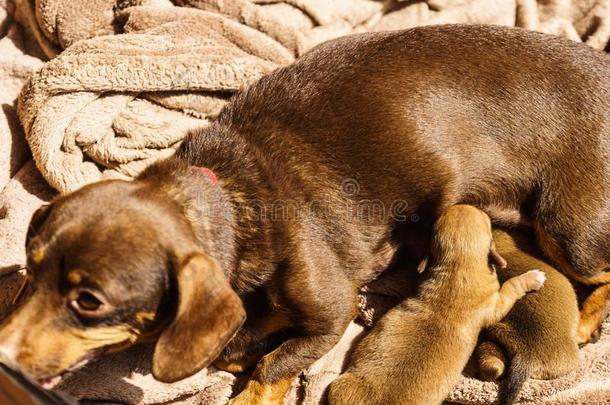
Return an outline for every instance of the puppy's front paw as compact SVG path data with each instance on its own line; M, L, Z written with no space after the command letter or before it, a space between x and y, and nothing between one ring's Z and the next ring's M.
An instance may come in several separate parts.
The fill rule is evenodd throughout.
M539 270L535 269L527 272L522 275L523 278L525 282L526 291L536 291L540 289L544 285L546 278L546 274Z

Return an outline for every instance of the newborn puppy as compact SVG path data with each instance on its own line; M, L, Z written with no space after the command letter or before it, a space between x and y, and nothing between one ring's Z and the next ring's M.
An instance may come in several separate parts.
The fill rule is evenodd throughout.
M505 316L516 301L529 291L541 289L545 279L544 273L536 269L508 280L500 287L493 264L504 266L506 261L495 251L489 217L477 208L466 205L454 205L441 215L434 226L429 258L419 268L428 271L416 297L408 299L386 314L357 347L347 372L330 385L329 398L330 404L380 404L395 403L420 405L442 403L456 382L474 349L481 329L497 322Z
M516 402L520 391L525 381L530 377L541 379L550 379L559 377L569 372L576 366L578 359L577 330L579 315L576 295L569 281L555 269L541 260L542 255L538 249L533 235L517 232L508 233L501 230L495 230L493 235L498 251L508 262L508 267L498 271L498 278L502 281L525 273L528 269L535 268L543 270L546 275L545 287L538 294L531 294L516 303L507 316L500 322L486 329L483 333L483 342L476 348L475 357L481 378L485 380L497 380L504 374L506 361L502 348L507 352L510 362L505 390L501 404L512 404Z

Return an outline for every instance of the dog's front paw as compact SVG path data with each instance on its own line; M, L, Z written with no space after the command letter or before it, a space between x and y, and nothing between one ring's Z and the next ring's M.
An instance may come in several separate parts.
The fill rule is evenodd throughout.
M525 283L525 288L527 292L532 291L536 291L543 287L546 279L546 274L542 271L536 269L527 272L519 277L522 277Z
M254 380L250 380L243 391L229 401L229 405L278 405L283 404L284 397L290 387L290 378L273 383L264 383Z

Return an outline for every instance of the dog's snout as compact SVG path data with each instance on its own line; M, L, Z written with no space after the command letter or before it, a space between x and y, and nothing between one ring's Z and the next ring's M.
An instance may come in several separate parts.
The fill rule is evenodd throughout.
M22 355L24 339L26 336L26 331L36 324L36 323L22 307L18 309L6 319L4 321L0 327L0 361L13 366L19 365L19 357Z

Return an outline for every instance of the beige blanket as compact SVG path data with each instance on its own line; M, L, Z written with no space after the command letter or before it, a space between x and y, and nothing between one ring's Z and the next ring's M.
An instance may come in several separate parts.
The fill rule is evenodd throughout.
M13 0L0 0L0 72L2 113L0 117L0 209L0 273L12 273L1 279L0 318L10 310L21 276L13 271L23 265L23 241L29 217L35 208L54 194L39 173L57 190L68 191L104 177L133 177L151 162L172 153L187 129L205 124L214 117L230 95L272 69L291 62L308 49L325 40L353 32L407 28L424 24L460 22L518 25L582 40L599 49L608 47L610 13L609 0L540 0L451 0L405 1L343 0L179 0L174 7L168 0ZM178 384L163 384L153 380L148 370L149 348L142 347L98 361L67 379L61 388L80 398L129 403L224 403L236 377L210 368ZM580 368L565 378L549 382L532 381L524 387L524 403L610 403L610 370L610 336L606 333L598 344L583 348ZM339 345L296 380L286 403L318 403L328 383L339 373L352 343L365 328L353 323ZM450 397L458 403L488 404L496 394L496 385L465 378ZM367 296L362 317L369 319L376 305L383 305L389 288L383 286ZM29 76L20 96L19 116L35 162L22 163L30 156L16 118L15 98Z
M161 0L122 1L94 0L75 2L64 0L45 0L32 4L31 0L17 0L19 18L37 40L47 56L53 58L63 47L73 44L45 65L28 82L20 96L19 115L36 164L49 183L61 192L71 191L84 184L107 177L133 177L154 160L172 154L187 130L204 125L215 116L231 94L279 66L285 65L316 44L338 36L360 31L408 28L416 25L461 22L519 25L565 35L576 40L581 37L601 49L609 43L608 0L583 1L587 6L570 6L571 2L546 2L539 8L533 0L438 0L426 2L386 2L370 0L317 0L265 1L178 0L186 7L175 7ZM147 4L141 7L124 7L135 3Z

